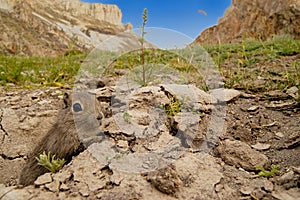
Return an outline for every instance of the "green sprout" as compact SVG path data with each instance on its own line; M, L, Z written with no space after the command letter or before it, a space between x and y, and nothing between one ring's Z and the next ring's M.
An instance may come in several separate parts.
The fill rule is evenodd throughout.
M123 117L125 121L129 123L131 118L132 118L132 114L131 116L128 112L124 112Z
M47 155L44 150L43 154L40 154L39 157L40 158L36 157L37 162L38 160L38 165L40 165L52 172L55 173L61 169L65 163L66 162L65 159L55 159L55 155L54 154L51 158L51 154L49 151Z
M259 166L255 167L259 170L261 171L257 174L260 176L269 178L270 177L276 174L279 169L279 165L272 165L271 168L271 170L269 171L265 169L261 166Z
M171 96L170 103L163 105L163 107L165 110L167 115L170 116L174 116L180 112L181 110L181 104L179 100L180 99L177 99L175 95L172 98Z

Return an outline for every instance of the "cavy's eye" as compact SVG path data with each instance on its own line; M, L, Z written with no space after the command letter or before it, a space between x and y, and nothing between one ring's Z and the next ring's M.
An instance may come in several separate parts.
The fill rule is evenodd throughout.
M73 110L74 112L78 112L82 111L82 107L80 103L74 103L73 106Z

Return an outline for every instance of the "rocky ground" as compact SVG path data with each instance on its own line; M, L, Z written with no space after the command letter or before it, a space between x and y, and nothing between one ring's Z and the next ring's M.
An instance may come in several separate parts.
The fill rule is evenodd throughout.
M186 121L177 118L186 114L183 109L169 120L151 128L153 118L148 119L149 110L155 103L172 102L168 93L172 93L172 87L164 86L164 88L147 87L136 92L129 101L129 112L127 117L114 118L132 125L136 125L134 133L124 125L123 130L117 130L121 125L111 121L114 115L107 101L111 96L109 87L100 88L93 93L104 108L101 128L105 131L106 142L96 142L90 145L57 173L48 173L41 176L35 181L34 185L23 187L18 186L18 177L29 153L55 122L58 111L63 105L63 93L72 91L58 88L26 89L19 89L13 86L8 88L1 87L0 106L0 134L1 138L0 155L0 199L160 199L271 199L290 200L299 199L300 193L299 185L300 169L299 149L300 135L299 105L296 100L298 93L298 88L291 88L285 92L278 91L256 94L252 94L234 90L226 90L226 113L225 122L220 135L211 140L209 136L204 134L208 129L209 120L213 119L212 114L217 105L207 101L208 94L203 93L195 88L193 93L198 95L201 101L197 101L197 112L200 132L194 133L188 129L185 123L191 123L194 115ZM270 171L273 165L279 165L279 170L268 178L258 174L257 164ZM171 133L175 126L177 132L182 131L183 135ZM157 161L157 157L160 162L155 166L151 160ZM187 90L181 87L181 91ZM101 156L103 152L106 157Z

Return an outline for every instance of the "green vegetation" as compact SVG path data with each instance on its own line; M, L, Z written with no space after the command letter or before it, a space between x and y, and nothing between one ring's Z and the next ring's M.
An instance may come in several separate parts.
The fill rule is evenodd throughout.
M38 160L38 165L40 165L52 172L55 173L61 169L65 163L66 162L65 159L55 159L55 155L54 154L51 158L51 154L49 151L47 155L44 151L43 154L40 154L39 157L40 158L36 157L37 162Z
M128 112L124 112L123 117L126 122L129 123L131 118L132 118L132 114L131 116Z
M261 166L259 166L255 167L259 170L261 171L258 173L259 176L266 177L268 178L273 176L278 172L279 168L279 166L277 165L272 165L271 168L271 170L269 171L265 169Z
M72 51L74 52L68 52L68 56L48 57L30 57L12 56L8 56L0 55L0 85L7 85L8 83L12 83L16 85L25 87L29 88L35 86L64 86L64 84L69 84L73 82L76 75L80 67L80 61L84 59L86 55L82 53Z
M175 96L170 96L169 94L168 98L170 99L170 103L169 103L165 105L163 105L163 109L164 108L167 115L168 116L174 116L180 112L181 110L181 103L179 99L174 95Z
M225 86L229 88L234 88L243 89L252 92L264 92L274 90L285 90L293 86L297 86L299 89L300 77L300 61L294 57L300 54L300 40L296 40L289 37L273 37L271 40L265 41L250 39L245 40L241 43L206 45L205 48L214 59L218 66L221 74L225 79Z
M280 90L284 91L293 86L300 87L300 40L296 40L289 37L282 37L274 36L271 40L265 41L250 39L246 39L240 43L205 45L204 47L212 57L217 65L221 75L224 79L226 87L231 88L242 89L251 92L264 92L274 90ZM27 88L49 86L59 86L72 85L80 67L81 63L88 54L71 50L63 56L51 57L32 57L10 56L0 55L0 85L10 85L10 83ZM128 69L138 76L139 80L134 80L145 86L150 82L157 83L161 82L153 75L158 72L154 70L162 70L164 65L166 70L160 74L168 74L175 70L179 77L184 77L184 83L192 83L203 89L207 88L202 76L196 67L191 64L191 62L181 57L174 51L170 51L155 49L144 49L143 53L136 51L130 52L119 57L111 64L106 72L108 74L118 76L118 70L123 69ZM143 70L140 66L144 66Z

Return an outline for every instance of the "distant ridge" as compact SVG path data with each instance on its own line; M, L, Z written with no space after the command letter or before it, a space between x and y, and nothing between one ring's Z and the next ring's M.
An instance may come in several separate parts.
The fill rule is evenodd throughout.
M217 25L207 29L200 34L193 43L208 43L227 42L240 41L244 38L254 37L255 38L260 38L264 40L274 35L289 35L296 38L300 38L300 0L232 0L232 4L226 11L223 17L219 19Z
M0 0L0 28L1 32L0 43L0 53L5 54L30 55L41 56L53 56L61 54L70 49L87 50L92 49L110 36L132 29L131 24L125 25L121 23L122 19L122 12L116 5L92 4L81 2L77 0Z

